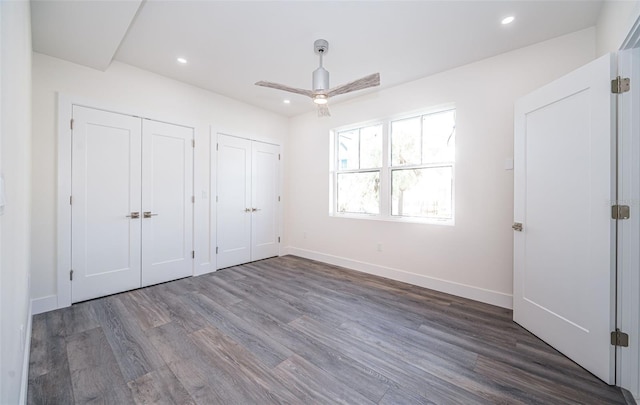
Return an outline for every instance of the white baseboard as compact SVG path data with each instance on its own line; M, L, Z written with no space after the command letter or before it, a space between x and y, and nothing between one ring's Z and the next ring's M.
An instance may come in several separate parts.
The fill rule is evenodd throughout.
M34 315L54 310L58 308L57 301L57 295L50 295L44 297L33 299L31 301L31 314Z
M347 268L358 271L383 277L462 297L509 309L513 308L513 299L512 295L455 282L409 272L402 270L359 261L318 252L289 246L284 248L282 252L283 255L289 254Z
M21 378L21 386L20 393L19 404L22 405L26 404L27 398L28 379L28 375L30 355L30 346L32 331L32 316L33 301L29 301L28 318L26 329L24 346L23 359L22 373Z

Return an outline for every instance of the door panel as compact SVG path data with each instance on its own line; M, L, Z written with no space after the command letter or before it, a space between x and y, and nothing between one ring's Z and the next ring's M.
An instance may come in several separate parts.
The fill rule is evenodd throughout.
M74 129L72 136L72 193L73 197L72 214L72 268L74 272L72 288L72 303L127 290L140 287L140 219L126 217L133 212L141 212L140 182L141 136L140 120L130 116L73 106Z
M218 139L217 168L217 244L218 248L217 263L217 268L223 268L251 261L251 185L250 181L251 169L251 141L219 134Z
M257 209L252 212L251 242L251 260L255 261L279 255L278 234L278 189L279 175L278 171L279 163L278 153L280 148L274 145L258 142L252 142L252 208Z
M143 120L143 142L142 199L143 203L142 224L142 285L145 286L192 275L192 237L193 153L192 142L194 129L155 121Z
M514 232L514 320L606 382L613 384L613 352L609 334L613 327L612 306L612 280L615 270L615 235L610 206L615 197L615 165L612 131L612 106L610 88L612 57L607 55L518 100L515 111L515 221L523 223L523 232Z

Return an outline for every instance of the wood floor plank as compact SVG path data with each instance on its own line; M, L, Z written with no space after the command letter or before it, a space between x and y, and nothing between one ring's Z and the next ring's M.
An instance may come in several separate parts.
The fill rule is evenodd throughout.
M314 366L299 356L294 355L276 367L274 371L275 375L280 376L285 383L288 389L294 392L304 403L325 404L343 404L347 405L354 404L375 404L375 402L371 401L336 378L331 376L322 370Z
M336 333L336 329L330 329L310 319L303 317L292 322L291 326L328 345L338 348L348 356L355 358L369 367L376 370L403 387L407 387L417 393L438 403L453 403L457 401L469 404L480 404L486 402L483 398L464 389L457 388L451 384L427 373L412 364L412 359L399 358L391 359L387 356L381 356L377 348L369 346L364 342L360 342L341 333Z
M91 302L99 322L114 353L126 382L133 380L154 370L161 367L165 364L161 357L146 337L140 327L133 319L122 303L118 300L116 295Z
M99 326L99 324L96 319L96 316L91 305L75 305L61 312L63 317L65 330L65 335L68 336L95 328Z
M261 309L244 301L231 307L230 311L259 326L260 330L267 334L277 341L282 342L294 353L312 363L316 366L330 373L340 375L349 376L349 385L354 389L372 401L376 402L381 399L389 387L396 385L385 377L374 370L363 365L356 360L349 357L297 331L287 324L283 324L272 318Z
M63 311L58 310L34 316L32 327L32 334L30 360L29 377L34 378L48 373L66 363L66 354L65 329L63 317Z
M33 317L33 322L27 403L32 404L146 403L225 404L308 404L314 403L387 404L621 404L625 401L619 389L607 385L512 321L512 311L408 284L297 257L286 255L78 304Z
M167 405L171 404L190 405L197 404L168 367L164 367L144 375L135 380L131 381L127 384L131 390L134 402L140 405Z
M182 295L178 295L166 287L166 285L160 285L148 289L147 294L154 303L156 305L164 308L168 311L171 321L178 324L188 332L197 331L209 325L206 319L190 305L187 302Z
M380 405L432 405L437 404L425 398L406 389L391 388L387 391L382 399L377 403Z
M267 403L296 404L300 402L267 367L263 365L254 355L232 339L213 328L206 328L192 334L193 339L198 342L209 357L220 367L225 367L244 381L242 387L253 387L253 395L256 403Z
M169 363L187 360L203 355L197 346L192 342L187 331L176 323L172 322L149 330L145 333L149 340L156 350L167 364Z
M221 277L216 277L215 274L211 274L202 276L200 282L197 284L199 288L199 292L203 293L213 300L224 306L231 305L241 301L243 298L230 292L219 284L218 281L223 281Z
M169 323L171 320L170 314L167 309L162 306L155 304L152 299L146 292L150 289L146 288L144 289L134 290L127 294L120 294L115 298L120 300L129 313L135 318L134 320L143 331L152 328Z
M222 405L231 403L231 396L225 396L225 387L220 384L225 382L219 376L220 372L200 358L192 358L192 359L170 363L168 367L196 403L203 405Z
M73 335L68 338L67 350L75 403L94 403L98 402L113 403L131 403L132 399L130 391L126 385L122 373L105 335L101 327Z
M281 344L262 334L260 330L247 323L207 297L199 293L192 293L187 296L205 318L207 318L214 327L242 344L266 365L269 367L274 367L294 353Z
M59 366L59 369L52 369L47 373L28 380L27 405L46 405L71 404L75 403L71 379L71 375L69 371L66 361L64 365Z

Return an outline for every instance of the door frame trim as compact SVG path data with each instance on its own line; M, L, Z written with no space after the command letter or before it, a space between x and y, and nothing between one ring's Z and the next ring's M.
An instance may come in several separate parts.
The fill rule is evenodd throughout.
M632 341L628 348L616 347L616 354L617 361L616 368L616 385L629 391L636 401L640 400L640 350L634 342L640 341L640 308L638 304L640 293L640 284L638 284L637 265L640 258L633 246L637 247L640 242L640 224L638 208L638 200L633 199L634 190L629 190L623 186L631 184L636 185L640 183L640 174L637 170L637 163L630 160L633 156L624 154L626 151L620 151L622 159L619 163L619 170L623 181L619 181L619 198L628 200L631 196L632 215L629 222L621 224L619 231L620 244L618 253L619 257L618 278L617 314L618 326L624 332L629 333ZM633 128L633 124L640 122L637 117L629 117L624 114L638 110L639 106L631 104L619 112L618 119L619 137L622 144L629 143L637 147L640 137L640 127ZM638 17L631 27L619 50L622 51L640 48L640 17ZM618 62L618 69L631 70L631 66L626 65L631 61ZM635 93L618 96L630 98L634 96L633 102L638 100L637 89ZM627 352L627 356L623 356L623 350ZM632 81L639 80L633 76Z
M168 121L166 116L161 115L151 112L111 104L107 102L56 92L57 100L57 176L56 199L57 206L56 223L56 264L57 304L57 309L72 306L72 283L69 277L71 266L71 205L69 199L72 194L71 178L72 174L71 161L71 129L70 125L74 105L166 123L189 128L193 130L194 139L196 138L197 126L192 122L174 117L168 117L182 123ZM196 247L195 238L195 208L192 213L192 249ZM195 153L193 150L193 168L192 187L195 194ZM195 259L192 263L192 275L195 269Z

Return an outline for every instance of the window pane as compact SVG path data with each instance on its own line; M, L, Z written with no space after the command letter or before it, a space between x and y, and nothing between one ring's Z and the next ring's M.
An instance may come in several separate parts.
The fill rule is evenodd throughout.
M392 170L392 215L401 216L447 219L452 218L452 166L445 167Z
M423 163L451 162L455 160L455 110L438 113L423 116L423 142L422 159Z
M377 168L382 166L382 124L364 128L360 129L360 168Z
M379 187L380 171L373 172L351 173L339 173L337 176L337 211L343 213L357 213L378 214L380 210L379 207Z
M351 130L353 131L340 132L338 135L338 169L342 170L359 169L359 164L358 157L359 141L358 130Z
M416 164L421 164L421 117L414 118L391 122L391 146L392 166Z

